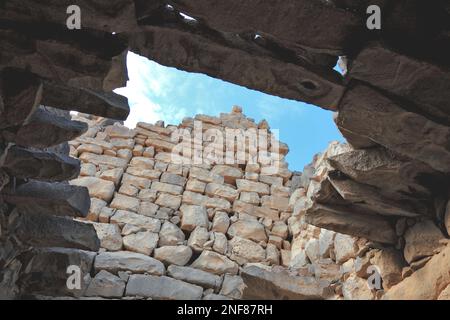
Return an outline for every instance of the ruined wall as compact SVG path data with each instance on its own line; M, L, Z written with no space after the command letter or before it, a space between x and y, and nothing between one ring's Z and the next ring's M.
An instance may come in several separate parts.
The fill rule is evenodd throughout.
M386 297L399 298L436 298L449 282L444 260L449 257L441 246L447 236L450 162L449 104L450 62L450 9L448 1L396 0L359 1L347 0L322 1L306 0L281 1L187 0L152 1L128 0L107 1L63 0L40 2L11 0L0 5L0 109L1 224L0 284L7 299L44 287L65 295L65 271L56 266L70 262L82 264L84 271L90 270L95 255L83 253L79 249L96 250L98 244L93 227L64 217L82 217L89 213L89 197L86 189L64 183L78 175L79 163L71 158L59 155L52 148L83 133L87 128L81 123L68 120L46 107L78 111L124 121L129 111L127 100L111 92L126 83L125 54L131 50L162 64L193 72L199 72L267 93L310 103L336 112L336 124L354 150L329 157L330 170L320 169L305 189L306 199L301 197L297 208L306 222L316 226L366 239L402 253L408 265L403 274L404 280L392 288ZM66 25L67 6L77 4L82 11L82 30L69 30ZM366 25L368 4L377 4L382 11L381 29L369 30ZM332 69L341 56L347 63L345 77ZM417 286L418 278L427 286ZM407 286L418 290L404 290Z
M179 129L188 129L194 138L194 120L203 127L201 138L192 141L188 148L198 147L205 154L211 143L209 139L211 130L240 129L244 130L259 129L264 132L269 128L265 120L258 124L243 115L239 107L234 107L230 114L222 114L218 117L198 115L193 119L187 118L178 126L171 125L140 123L132 130L102 118L80 115L73 118L88 123L89 129L84 135L70 142L71 154L82 160L80 177L71 181L70 185L87 186L91 199L91 207L86 218L78 219L94 226L100 241L100 253L85 253L91 263L85 271L82 290L66 291L59 295L43 288L34 292L34 297L40 299L64 297L92 298L163 299L236 299L245 298L276 299L373 299L381 297L381 287L371 290L367 286L369 259L375 257L373 263L380 265L380 250L371 248L368 241L312 226L304 221L303 203L309 199L327 158L349 150L350 146L331 143L327 153L316 156L312 171L292 174L283 159L289 149L282 143L276 146L281 158L275 161L251 163L249 141L245 147L245 162L226 165L209 158L195 165L185 158L183 163L176 163L174 132ZM383 286L392 285L401 276L401 269L399 274L383 274ZM237 156L238 146L221 145L220 149L225 151L234 148L232 154ZM275 153L276 140L267 148ZM264 144L259 145L258 152L265 152Z
M266 267L289 265L290 238L287 222L293 209L289 205L292 175L283 159L288 150L287 145L271 139L268 124L264 121L258 124L244 115L238 106L229 114L222 114L218 117L198 115L193 119L187 118L178 126L171 125L139 123L133 131L119 124L106 126L97 124L101 119L76 118L89 124L90 131L71 142L71 154L82 161L80 177L71 181L71 185L87 186L91 197L91 208L86 220L94 225L100 240L102 250L95 258L91 281L86 283L84 295L109 298L132 297L175 299L195 299L242 298L245 285L240 275L244 268L254 264ZM255 153L250 152L250 143L242 150L237 145L221 144L218 150L229 151L234 156L230 165L206 157L208 147L211 143L207 133L217 129L225 135L227 129L258 130L269 135L268 150L272 159L264 165L260 162L250 163L250 155L257 156L264 151L258 145ZM177 129L187 129L193 139L188 148L201 150L205 155L199 163L193 164L193 159L184 158L182 163L177 163L173 150L177 144L172 138ZM244 159L239 164L235 158L240 151L244 152ZM199 136L194 136L197 124L202 126ZM105 281L112 285L105 286Z
M280 158L275 163L250 164L250 143L246 142L245 162L225 165L209 157L194 165L191 159L178 157L175 148L180 141L171 137L180 129L187 129L192 140L188 149L206 151L211 144L211 130L240 129L270 129L266 121L256 123L244 115L239 107L233 107L232 112L217 117L202 115L184 119L180 125L138 123L135 129L130 129L117 122L98 117L79 114L72 119L87 123L89 128L85 134L70 142L70 154L82 160L80 176L70 181L71 185L88 187L91 203L87 217L76 219L93 225L100 240L100 252L51 250L34 261L35 273L41 266L38 261L58 261L61 270L71 265L82 265L84 278L81 290L54 291L55 285L47 289L40 280L26 287L32 298L131 299L334 299L448 299L448 234L430 218L418 217L370 187L373 170L383 170L385 177L374 175L375 179L396 179L399 163L384 164L386 154L376 148L365 151L374 153L372 161L362 161L358 151L349 145L332 142L324 152L316 155L311 163L301 172L292 173L284 159L289 147L279 143ZM344 165L356 157L358 163L351 166L353 175L344 170ZM364 183L352 188L353 179L364 175ZM46 283L57 281L58 277L46 271ZM201 136L195 136L194 121L201 124ZM367 214L360 219L353 212L365 208ZM400 181L389 186L401 190L406 187ZM407 216L397 217L398 212L405 212ZM219 150L231 150L225 144ZM443 224L448 227L448 213ZM236 156L238 145L231 153ZM313 224L330 227L321 229ZM71 255L72 259L61 259Z

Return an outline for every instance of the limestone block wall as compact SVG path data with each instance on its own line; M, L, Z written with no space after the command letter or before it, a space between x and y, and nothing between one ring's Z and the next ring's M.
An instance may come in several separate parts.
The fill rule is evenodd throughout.
M289 204L291 178L292 174L287 168L287 164L282 158L279 172L274 175L265 174L266 167L244 163L233 165L203 163L195 165L174 164L170 153L176 144L171 139L172 132L178 128L193 128L193 119L185 119L180 126L165 126L160 122L155 124L139 123L133 131L117 123L106 126L97 124L103 119L75 117L89 124L90 131L70 143L72 156L78 157L82 162L80 176L69 183L73 185L88 187L91 198L91 209L85 221L94 224L101 243L101 251L94 261L93 278L84 295L105 297L138 296L156 298L203 298L220 297L241 298L244 283L238 275L242 266L256 263L267 266L280 265L290 249L289 234L287 221L293 211ZM194 120L202 122L204 130L214 128L222 130L226 127L246 129L266 128L267 122L256 123L242 114L240 107L234 107L232 112L215 117L197 115ZM105 292L103 277L117 285L114 292ZM289 151L284 144L280 144L281 158Z
M61 296L82 298L223 299L258 298L332 299L351 298L373 298L372 293L364 289L362 278L349 290L342 289L342 279L350 273L350 265L365 246L365 241L308 225L302 217L299 203L308 193L310 179L307 175L290 171L284 158L289 148L281 142L278 146L280 157L276 160L277 170L273 172L273 167L249 162L250 150L246 148L246 161L238 164L222 164L209 160L199 164L177 163L171 155L176 145L170 136L178 129L194 130L194 121L201 121L204 133L209 129L270 129L266 121L257 123L243 115L240 107L233 107L232 112L215 117L202 115L185 119L178 127L173 125L138 123L134 130L103 118L79 114L72 118L88 123L89 129L85 134L70 142L70 154L82 161L79 178L69 181L71 185L87 187L92 200L88 216L76 219L94 226L100 241L101 250L97 253L86 253L90 258L81 290L74 292L66 291ZM44 299L48 296L37 293L35 297ZM294 280L299 285L293 290L291 284ZM274 147L277 141L273 140L267 149ZM333 143L333 149L345 148Z
M160 121L154 124L140 123L132 130L119 123L100 117L78 114L72 119L87 123L89 129L82 135L69 143L71 155L81 160L80 176L70 181L70 185L87 187L92 198L87 218L74 218L94 227L100 240L100 252L92 252L75 249L42 249L32 260L28 274L46 269L43 278L58 287L63 287L68 275L59 273L70 265L80 265L83 272L83 281L81 290L50 291L25 277L28 292L35 298L123 299L369 299L421 297L433 299L447 297L445 257L447 240L442 231L429 219L403 218L394 223L396 242L388 242L390 232L369 233L354 219L344 234L331 230L342 225L342 213L334 223L328 210L321 220L310 221L309 213L319 205L342 203L334 189L327 187L326 181L333 181L334 161L355 151L350 145L333 142L301 172L291 172L284 158L289 148L281 142L278 149L281 156L276 163L278 169L250 162L248 145L244 163L222 164L209 158L199 164L179 163L174 155L176 144L171 137L176 130L187 129L193 134L195 129L194 121L201 121L204 137L209 129L270 129L266 121L256 123L244 115L239 107L233 107L231 113L218 116L197 115L194 119L186 118L179 126L167 125ZM418 285L422 276L435 279L428 286ZM206 147L210 143L193 139L193 145ZM66 267L47 271L52 262ZM368 237L351 236L352 232L358 234L366 232ZM330 225L330 230L313 225ZM314 211L315 220L321 215Z

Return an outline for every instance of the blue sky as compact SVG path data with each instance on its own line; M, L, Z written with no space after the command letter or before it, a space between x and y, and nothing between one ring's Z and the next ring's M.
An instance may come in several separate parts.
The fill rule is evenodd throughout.
M130 115L125 124L132 129L138 121L154 123L158 120L163 120L168 124L179 124L184 117L191 117L198 114L218 115L222 112L230 112L233 105L238 105L242 107L245 114L258 122L265 118L273 129L279 129L280 140L288 144L290 149L287 159L291 170L302 170L304 165L311 162L313 155L324 150L331 141L336 140L343 141L343 137L339 132L332 119L333 113L305 103L279 98L206 76L202 74L189 73L172 68L165 67L133 53L129 53L127 60L129 79L126 87L115 90L117 93L127 96L131 108Z

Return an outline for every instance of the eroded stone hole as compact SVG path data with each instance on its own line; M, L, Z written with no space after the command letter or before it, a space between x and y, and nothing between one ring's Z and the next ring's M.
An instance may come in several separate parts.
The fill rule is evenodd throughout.
M303 87L309 90L316 90L318 88L316 84L314 82L307 80L305 80L300 83Z

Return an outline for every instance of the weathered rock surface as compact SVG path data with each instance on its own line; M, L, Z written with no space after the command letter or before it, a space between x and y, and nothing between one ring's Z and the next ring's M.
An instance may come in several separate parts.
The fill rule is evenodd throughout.
M105 270L115 274L119 271L130 271L134 273L146 273L156 275L163 275L165 271L164 265L159 261L146 255L138 253L123 251L117 252L107 252L101 253L96 257L94 266L96 271Z
M192 256L192 249L187 246L183 246L163 246L156 249L155 248L154 257L157 259L167 264L172 264L180 266L186 265L190 260Z
M433 171L430 167L413 160L404 160L384 148L374 148L358 150L354 150L328 158L328 160L332 166L356 181L377 187L388 193L393 193L397 192L406 193L410 193L415 191L421 193L430 193L425 186L420 184L420 175L433 175Z
M231 240L229 242L231 258L241 262L240 264L247 262L258 262L264 260L266 256L265 250L258 244L250 240L242 238L236 236Z
M128 281L126 292L126 296L137 296L148 297L153 299L188 300L198 300L202 297L203 290L201 287L164 276L158 277L147 275L132 275Z
M408 263L430 256L440 251L443 245L447 242L439 228L430 220L426 220L416 224L405 231L405 240L404 257Z
M336 261L339 263L342 263L352 258L355 258L358 250L357 246L354 239L350 236L341 234L337 234L335 237L334 242L334 248Z
M380 216L362 213L356 213L347 208L326 206L324 205L315 205L314 207L308 210L305 217L307 222L316 226L346 234L363 237L374 241L394 244L396 240L395 230L388 220Z
M181 206L180 210L182 214L181 227L182 230L192 231L197 227L208 227L208 218L206 208L202 206L191 205Z
M131 251L147 255L151 255L154 249L156 248L159 238L158 234L152 232L146 231L142 231L144 232L139 232L128 235L123 238L123 245L125 249Z
M405 265L405 261L400 252L392 248L390 249L386 249L376 252L374 256L371 260L372 263L379 268L380 274L382 278L383 283L383 287L385 290L389 289L394 285L402 281L402 270Z
M372 291L368 286L367 281L352 274L343 284L342 289L344 299L349 300L372 300L374 296Z
M445 120L447 124L450 124L450 116L448 112L449 90L446 86L450 81L450 73L446 70L438 65L424 62L406 55L400 54L385 46L378 44L373 44L365 47L358 55L352 64L350 72L352 77L369 83L387 91L394 93L409 100L419 106L422 111L434 117Z
M237 274L238 270L238 265L234 262L227 258L227 257L214 252L205 250L201 254L192 264L191 267L215 274L225 274L223 273Z
M240 276L236 276L228 275L226 274L224 278L220 294L234 299L241 299L246 286L243 280Z
M65 155L59 155L52 152L30 151L32 150L14 146L10 147L12 148L7 149L2 167L9 175L24 179L32 179L48 181L62 181L72 179L78 176L80 168L80 162Z
M184 242L185 238L185 236L181 229L179 228L175 225L170 222L166 221L162 226L159 235L159 246L170 246L180 244Z
M85 250L97 251L100 246L100 242L97 237L96 232L93 226L81 222L70 220L69 218L35 214L28 213L22 214L18 217L16 230L17 236L20 240L28 245L39 247L52 247L63 246L67 248L73 248Z
M148 217L131 212L122 210L119 210L112 216L110 222L121 225L125 224L129 224L144 228L151 232L159 232L161 225L160 220L150 217Z
M29 292L34 292L42 294L52 295L81 296L85 291L89 283L90 277L86 276L81 279L81 288L72 290L67 287L67 269L71 266L79 266L81 273L84 275L88 275L93 265L95 254L94 252L80 250L76 249L60 248L41 248L39 249L34 249L32 255L32 259L26 259L26 268L22 277L22 286Z
M91 296L96 297L98 296L108 298L118 298L122 297L126 286L126 282L120 278L104 270L102 270L92 279L86 291L85 296Z
M398 284L394 286L384 295L384 299L397 300L426 300L437 299L439 295L446 287L450 282L450 275L448 271L448 264L450 251L449 250L450 247L446 246L440 253L432 257L424 267L418 270Z
M415 292L398 286L416 285L418 278L430 278L413 294L424 297L446 298L446 262L433 263L444 252L448 234L440 232L449 225L447 216L449 159L448 64L449 6L443 2L399 1L385 5L384 1L377 1L383 12L382 32L368 32L364 25L368 1L277 1L272 3L227 1L152 1L99 1L94 5L82 0L83 30L74 33L65 26L67 4L56 1L19 3L13 0L4 5L0 14L0 123L0 188L8 206L0 207L0 296L13 297L36 293L81 296L93 275L89 295L120 298L133 268L118 271L90 270L93 258L78 251L41 254L30 246L66 246L97 251L102 246L99 257L124 246L149 254L155 249L166 263L180 263L182 256L175 250L196 251L193 265L225 276L223 284L210 285L207 291L163 275L164 265L154 266L147 279L157 292L134 285L129 288L152 298L241 298L243 287L237 267L251 261L269 272L263 286L283 292L283 296L299 296L298 290L279 280L280 273L304 289L311 285L308 297L314 296L316 288L329 288L334 292L319 297L342 299L380 298L391 292ZM129 112L127 99L112 92L127 83L126 56L128 48L167 66L202 73L274 95L299 100L337 111L336 124L355 150L346 145L332 144L299 174L290 172L285 157L290 147L276 140L270 142L271 163L243 163L229 165L216 161L194 165L176 163L169 152L177 146L170 135L181 127L192 133L197 129L193 122L201 121L206 136L213 130L238 129L270 129L266 120L256 123L242 114L242 108L234 106L231 113L217 116L199 115L184 120L180 126L141 122L132 130L112 120L84 114L68 115L73 110L124 121ZM66 292L64 280L66 262L84 263L81 292ZM379 264L383 281L383 290L368 290L365 285L369 263ZM112 269L129 263L138 270L141 263L127 256ZM202 207L202 214L183 212L186 205ZM222 151L251 150L240 143ZM333 69L338 56L345 78ZM76 179L75 185L46 183ZM87 223L56 216L82 217ZM290 266L293 276L277 272ZM86 185L92 198L89 206L86 190L77 185ZM309 223L332 230L329 234ZM403 266L402 252L410 266ZM432 263L435 274L426 270ZM194 138L195 146L205 145ZM68 144L64 142L83 134Z
M93 223L94 227L97 233L97 235L100 241L100 247L106 249L110 251L118 251L122 249L123 240L122 240L120 228L116 225L107 223Z
M252 240L256 242L263 241L267 241L268 238L263 225L257 221L245 220L239 220L232 224L228 229L228 233L231 238L236 236L247 239Z
M201 286L207 288L215 289L220 287L222 280L220 276L216 275L194 268L170 265L167 270L168 275L176 279L180 280Z
M17 187L13 190L4 189L2 195L6 202L14 204L21 213L33 213L54 215L80 217L86 217L90 207L90 200L87 188L60 183L51 183L36 181L31 181Z
M251 267L247 267L242 271L241 275L244 281L246 287L243 293L243 299L256 299L279 300L287 300L291 299L296 300L322 299L326 297L326 292L314 278L308 279L300 277L295 277L280 273L270 272L260 268L253 266Z

